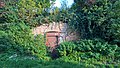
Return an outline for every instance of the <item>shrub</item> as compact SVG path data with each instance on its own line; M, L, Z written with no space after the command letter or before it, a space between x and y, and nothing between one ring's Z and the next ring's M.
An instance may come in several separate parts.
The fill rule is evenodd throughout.
M57 51L58 51L60 56L66 56L70 54L75 50L76 46L73 42L64 42L62 43L61 43L57 49Z
M83 40L76 42L77 48L76 49L79 53L79 51L82 52L94 52L92 53L96 52L94 53L99 53L103 55L108 55L106 56L110 55L114 55L115 52L118 46L116 45L111 45L106 42L102 42L98 40Z
M59 55L61 56L57 59L59 59L69 62L76 62L74 63L83 61L87 62L92 63L92 61L93 61L95 62L94 60L91 60L94 58L96 61L96 63L99 61L99 63L107 62L111 62L112 61L108 61L111 60L113 61L115 58L116 51L118 48L118 46L116 45L111 45L106 42L98 40L98 39L94 40L81 40L73 42L65 42L61 43L57 49L58 53L58 55ZM90 61L87 61L87 59L90 59ZM117 54L116 56L118 56ZM101 62L102 61L104 62Z
M7 50L8 48L9 50L9 47L5 45L9 44L7 41L8 41L7 37L8 39L8 35L9 34L5 33L5 31L1 31L0 29L0 53L1 53ZM3 45L3 43L4 43L4 44ZM11 45L9 45L9 46L10 46Z
M29 26L26 26L24 22L23 24L22 22L20 23L14 23L8 26L7 24L8 27L6 27L6 30L0 31L2 34L0 36L0 48L5 48L3 49L5 50L1 49L0 51L12 53L14 53L14 52L18 54L29 55L35 55L42 59L45 58L46 54L46 47L44 43L45 43L44 40L44 36L40 35L39 35L35 37L33 35Z

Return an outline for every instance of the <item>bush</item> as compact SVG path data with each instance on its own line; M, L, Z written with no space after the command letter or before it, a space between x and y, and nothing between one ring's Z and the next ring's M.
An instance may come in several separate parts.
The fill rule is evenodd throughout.
M31 31L30 27L26 26L24 22L23 24L22 22L20 23L14 23L8 26L7 24L8 27L6 27L6 30L0 31L1 32L0 39L0 46L1 50L0 50L1 52L5 52L14 53L14 52L18 54L29 55L35 55L39 57L40 58L45 58L46 54L46 48L44 40L44 36L40 35L39 35L35 37L33 35Z
M73 53L74 49L75 51L76 45L72 42L64 42L62 43L61 43L57 49L58 53L59 51L59 56L66 56L72 53Z
M8 48L9 50L9 47L5 45L9 44L7 41L8 41L7 37L8 37L7 33L4 32L6 31L1 31L0 29L0 53L1 53L7 50ZM3 45L3 43L4 43L4 44ZM9 46L10 46L11 45L9 45Z
M100 54L109 56L110 55L114 55L115 52L118 46L116 45L111 45L106 42L102 42L98 40L82 40L77 42L76 41L77 48L76 49L79 53L79 51L82 52L94 52L92 53L96 52L94 53L100 53Z
M81 62L96 63L98 62L98 64L101 63L106 62L104 63L110 62L111 64L111 61L114 62L112 61L116 58L115 55L118 48L118 46L116 45L111 45L106 42L102 41L95 39L97 40L82 40L74 42L65 42L61 43L59 47L57 48L58 54L60 57L57 59L63 60L67 62L72 62L76 63L77 61L77 63ZM90 61L87 60L90 59ZM116 56L118 56L117 54ZM110 61L108 60L112 60ZM92 62L93 61L95 62Z
M104 42L97 40L79 40L81 41L71 42L65 42L61 43L59 47L57 48L58 52L59 50L60 56L67 56L69 54L73 53L74 51L81 52L88 52L99 53L103 55L108 55L106 56L110 55L114 55L115 52L118 46L116 45L111 45L106 42Z

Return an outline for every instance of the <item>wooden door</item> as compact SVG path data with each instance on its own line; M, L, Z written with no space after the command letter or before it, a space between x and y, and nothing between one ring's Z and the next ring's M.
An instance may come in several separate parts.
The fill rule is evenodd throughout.
M55 31L50 31L46 33L46 46L51 47L49 48L54 48L58 45L59 41L59 34L60 36L59 32Z

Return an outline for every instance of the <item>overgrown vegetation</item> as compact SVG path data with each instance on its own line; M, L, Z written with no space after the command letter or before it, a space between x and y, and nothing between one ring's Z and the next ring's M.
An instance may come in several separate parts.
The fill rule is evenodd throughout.
M117 45L111 45L105 42L97 40L79 40L81 41L71 42L65 42L60 45L57 49L60 59L64 60L62 61L73 62L81 62L96 63L100 64L107 63L105 64L111 63L112 65L113 61L117 61L114 63L117 63L119 59L118 59L115 57L120 57L120 56L118 56L117 51L119 48ZM95 62L92 62L93 61Z
M76 11L73 12L75 12L74 16L75 16L70 24L75 29L81 34L81 38L86 39L100 38L107 41L108 42L113 44L117 44L119 45L120 40L119 36L120 36L120 10L119 11L120 7L120 1L118 0L115 1L111 0L91 0L91 1L95 1L92 5L90 1L90 4L84 0L75 0L75 4L73 5L72 9Z
M13 23L12 25L8 26L6 26L6 28L3 32L1 29L0 34L1 32L0 39L0 48L1 48L0 52L2 53L6 53L6 52L15 54L28 55L35 55L42 59L45 58L46 52L46 48L44 42L44 36L40 35L39 35L35 37L33 36L31 32L30 27L27 26L23 23Z
M86 67L90 68L119 67L120 67L120 15L120 0L74 0L75 3L73 4L71 8L66 7L67 4L64 4L62 8L52 7L51 9L51 6L55 0L49 1L51 0L4 0L6 4L4 5L7 5L1 8L0 9L0 67L7 68L11 67L16 68L16 67L21 68L33 67L52 68L69 68L67 67L74 68L72 67L77 68L81 67L86 68ZM70 29L76 31L80 34L80 40L72 41L66 41L62 43L54 50L57 54L57 58L51 57L50 53L45 45L45 37L41 35L33 36L31 29L32 28L40 25L46 23L48 24L54 22L60 22L60 21L64 22L68 24Z

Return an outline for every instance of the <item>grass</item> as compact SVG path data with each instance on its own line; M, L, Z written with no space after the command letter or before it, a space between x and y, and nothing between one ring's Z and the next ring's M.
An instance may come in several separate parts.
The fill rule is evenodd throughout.
M0 59L0 68L107 68L105 67L109 68L120 67L120 65L115 66L111 64L107 65L103 64L92 64L88 63L90 64L82 62L77 63L67 62L60 60L55 60L45 61L35 58L37 59L33 59L27 58L25 60L25 57L16 57L14 58Z

